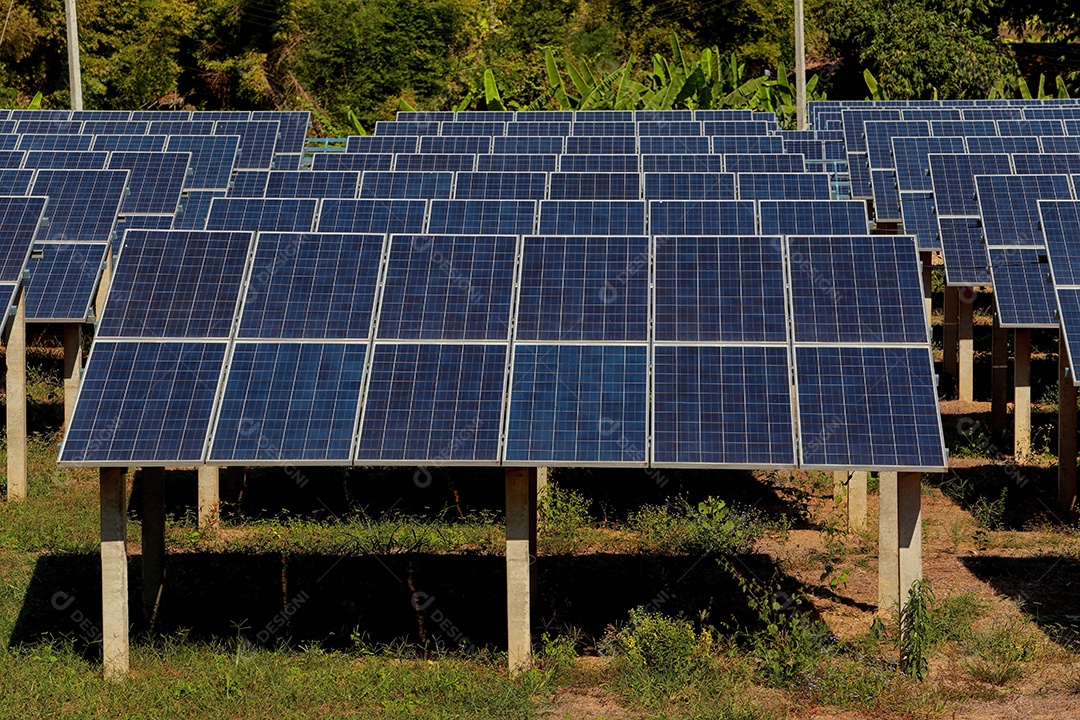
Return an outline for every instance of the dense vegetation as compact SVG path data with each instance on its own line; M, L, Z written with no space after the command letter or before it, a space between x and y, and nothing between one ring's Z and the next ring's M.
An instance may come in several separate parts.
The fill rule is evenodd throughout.
M402 100L423 108L485 107L484 73L490 69L508 106L555 105L544 54L547 49L560 61L588 62L600 75L608 75L629 61L634 81L649 84L656 52L671 60L670 36L677 33L689 58L710 47L725 59L735 52L749 79L781 65L793 66L791 0L726 0L718 3L678 0L78 0L86 108L311 108L325 131L346 131L350 108L364 124L390 116ZM1059 75L1074 93L1078 84L1080 16L1068 0L1006 2L997 0L811 0L807 4L808 55L830 97L864 97L863 70L871 70L890 97L977 97L1018 92L1017 78L1027 71ZM45 107L66 107L68 100L63 0L11 0L0 39L0 103L14 107L41 90ZM1037 65L1032 65L1032 41L1039 41Z

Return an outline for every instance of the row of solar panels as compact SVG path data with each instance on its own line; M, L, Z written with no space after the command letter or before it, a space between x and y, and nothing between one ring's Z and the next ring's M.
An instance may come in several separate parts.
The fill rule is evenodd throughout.
M870 111L887 114L890 119L933 120L969 120L1076 118L1076 110L1080 105L1076 99L1052 100L1035 100L1016 99L1004 101L890 101L876 102L854 101L829 101L808 103L809 125L818 130L845 130L844 113Z
M779 130L774 116L767 120L684 121L669 120L655 121L612 121L594 122L580 121L568 122L550 121L518 122L500 122L488 120L433 122L402 121L376 122L375 136L466 136L489 137L522 136L547 137L560 136L564 137L617 136L633 137L664 136L697 137L744 135L769 135Z
M657 465L941 469L945 463L915 245L910 237L745 237L344 235L146 232L129 232L61 456L62 463L95 465L360 463L371 464Z

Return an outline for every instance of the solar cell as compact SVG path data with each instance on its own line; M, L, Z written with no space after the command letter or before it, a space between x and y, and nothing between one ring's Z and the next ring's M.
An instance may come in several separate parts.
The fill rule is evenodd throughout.
M646 346L558 345L515 344L506 437L505 462L511 463L553 465L566 464L645 465L646 455L648 355Z
M318 226L318 232L347 233L418 233L423 231L428 201L420 200L336 200L330 199L322 202Z
M493 138L491 153L498 155L557 155L564 153L566 139L560 136L556 137L545 136L541 137L514 137Z
M166 230L173 229L174 215L170 214L166 215L131 215L123 217L118 223L117 229L118 234L122 234L125 230L132 229L147 229Z
M440 154L425 154L403 153L395 156L394 170L399 172L404 171L447 171L454 172L475 170L477 155Z
M636 124L632 121L616 121L575 121L571 126L571 136L579 136L583 137L596 136L610 137L615 136L632 137L636 135Z
M1050 174L1071 174L1080 173L1080 153L1064 154L1065 153L1025 154L1017 153L1012 156L1015 172L1019 175Z
M416 122L410 121L377 121L375 129L375 136L438 136L441 123L429 121Z
M209 460L218 462L273 463L283 460L344 464L351 460L353 436L361 394L366 344L284 342L280 343L237 343L232 352L219 410Z
M645 235L645 203L637 201L604 201L546 200L540 202L540 208L538 233L546 235Z
M0 168L5 169L17 169L22 167L26 156L26 151L10 150L0 150Z
M476 121L459 121L442 123L438 134L445 136L473 136L490 137L506 135L506 122Z
M557 172L550 175L550 199L555 200L635 200L641 198L640 173L587 173Z
M121 204L120 212L126 214L170 214L175 212L187 174L191 154L178 152L158 153L139 153L113 152L110 156L108 166L110 170L129 170L128 191Z
M750 235L757 233L753 201L649 201L650 233L657 236L664 235Z
M207 230L306 232L312 230L319 201L311 199L282 199L216 198L212 201L206 225Z
M739 199L744 200L779 199L818 199L827 200L831 198L830 179L828 173L741 173L737 175Z
M759 200L762 235L862 235L868 232L865 202L856 200Z
M46 120L19 120L16 124L14 129L9 131L19 135L38 134L60 135L67 134L80 134L82 127L82 121Z
M904 234L915 235L917 248L921 251L941 250L941 244L938 234L938 227L933 195L932 193L907 193L901 192L900 197Z
M938 137L922 138L898 137L893 140L893 152L898 184L900 191L923 191L932 192L933 186L930 176L929 153L965 153L964 139L957 137Z
M571 136L565 139L565 154L572 155L637 155L637 139L632 136L612 136L602 137L598 136L578 137Z
M493 138L489 137L469 136L457 136L453 137L420 137L419 152L427 154L471 154L492 153Z
M1073 201L1056 201L1042 200L1037 203L1040 216L1040 224L1052 269L1054 282L1059 288L1063 286L1080 285L1080 252L1076 252L1080 244L1080 203Z
M204 120L182 120L159 120L151 122L147 134L152 135L214 135L215 122Z
M680 137L664 136L643 136L638 139L640 155L704 154L708 154L710 150L710 143L709 138L705 137L684 136Z
M146 135L150 123L146 121L131 122L120 120L90 120L83 123L80 133L91 135Z
M735 173L805 173L805 164L803 156L778 153L776 154L729 154L724 156L725 171Z
M864 124L865 140L868 151L869 166L873 169L884 169L895 168L892 152L892 139L898 137L926 137L930 135L929 124L924 121L869 121Z
M270 171L262 170L240 170L233 175L227 194L228 197L237 197L260 198L265 197L266 190L269 180Z
M310 113L306 111L255 111L251 113L251 120L258 121L275 120L279 122L278 137L275 147L275 154L288 153L303 153L305 141L310 123Z
M778 154L783 153L783 140L779 135L739 136L718 136L712 136L712 152L718 155L743 154Z
M174 218L172 229L181 230L204 230L212 201L215 197L224 197L225 193L221 191L187 191L181 195Z
M639 157L635 155L612 155L594 154L592 155L563 155L559 157L560 171L565 172L620 173L637 173L639 166Z
M48 201L47 197L0 197L0 282L17 283L22 277L22 269L27 260L32 245L39 231Z
M894 170L872 170L874 209L875 219L879 222L900 222L902 218L902 213L896 174Z
M419 137L401 136L350 136L347 140L347 153L372 153L389 154L407 152L417 152L419 145Z
M26 264L28 278L24 285L24 299L27 322L83 323L89 318L108 247L106 243L36 243Z
M398 172L366 171L361 176L359 198L382 199L431 199L436 198L445 199L451 197L454 174L450 172Z
M64 241L110 241L117 214L127 186L128 170L38 170L31 191L32 195L50 197L46 212L49 223L38 239Z
M1038 138L1043 152L1052 153L1080 153L1080 137L1070 136L1061 137L1057 136L1047 136L1047 137Z
M716 125L716 123L703 123L698 121L671 119L640 121L636 123L637 135L644 137L649 136L657 137L661 136L676 137L704 136L703 126ZM746 132L739 132L733 134L753 134Z
M0 196L11 196L24 195L28 194L31 182L34 174L33 170L5 169L0 170Z
M476 155L476 170L482 172L552 172L556 170L558 155L532 155L501 154L497 155Z
M221 136L239 136L239 154L235 162L235 167L246 169L267 169L271 167L278 138L279 123L275 121L222 121L216 123L213 134Z
M998 134L1002 136L1040 136L1067 135L1063 123L1059 120L997 120Z
M539 200L545 198L546 178L545 173L505 172L461 172L456 175L455 199L495 200L506 199L534 199Z
M760 120L726 120L722 121L704 121L704 134L708 136L764 136L776 129L776 124Z
M458 234L462 235L503 234L523 235L534 232L536 213L536 201L530 200L432 200L427 230L431 234ZM419 229L408 232L421 232Z
M642 155L641 160L641 168L644 173L659 172L698 172L719 173L724 171L722 156L702 154L698 155L676 155Z
M374 170L387 171L391 170L394 160L394 155L390 153L339 153L319 152L314 155L312 161L312 170L319 171L357 171Z
M360 176L359 172L313 171L270 171L265 197L273 198L356 198Z
M108 152L79 152L57 151L27 151L25 155L23 167L29 169L48 169L95 170L105 169L109 156Z
M713 173L672 173L648 173L644 175L644 197L648 200L732 200L736 199L735 174Z
M930 154L929 160L938 214L942 216L974 216L979 214L978 203L975 196L975 175L1011 175L1012 169L1009 155L1003 154L981 154L977 155L943 154Z
M972 153L1038 153L1040 150L1038 138L1027 136L984 136L965 137L967 152Z
M1057 328L1056 312L1057 306L1045 248L988 248L990 272L993 279L994 297L999 321L1002 327L1027 328Z
M163 135L98 135L93 138L92 151L149 152L161 152L165 150L167 136Z
M1072 190L1067 175L1011 175L1007 176L975 176L978 204L984 228L984 236L989 246L1030 245L1043 245L1043 239L1039 227L1037 200L1072 200Z
M868 159L865 154L855 154L849 153L847 157L851 198L866 199L872 198L873 194L872 176L869 168Z
M523 240L522 266L515 334L517 341L587 341L644 342L648 340L649 316L649 239L645 237L585 237L529 236Z
M938 217L939 233L945 266L946 286L966 286L991 285L992 281L988 269L988 261L981 221L976 217L948 218Z
M38 135L28 135L14 136L19 138L17 148L21 150L55 150L78 151L89 151L94 140L94 136L78 135L54 135L40 134ZM16 149L6 147L3 149Z
M171 152L185 152L190 154L190 172L184 183L184 188L191 190L228 189L230 178L239 150L239 136L172 136L168 138L166 149Z
M998 134L996 122L989 120L977 120L973 121L966 120L962 121L931 121L931 135L936 136L959 136L963 137L978 136L993 136Z
M193 465L201 462L227 346L226 342L113 342L99 339L94 344L88 366L84 374L78 400L60 454L61 461L95 466L163 463Z

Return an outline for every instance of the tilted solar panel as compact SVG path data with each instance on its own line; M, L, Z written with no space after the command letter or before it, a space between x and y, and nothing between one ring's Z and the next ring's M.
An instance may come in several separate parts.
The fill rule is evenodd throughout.
M38 170L31 191L32 195L49 196L46 214L50 222L38 239L44 240L90 242L94 241L109 242L128 180L128 170Z
M377 121L375 127L375 136L438 136L441 122L430 121Z
M1080 153L1047 153L1029 154L1013 153L1012 158L1015 171L1017 175L1054 174L1073 174L1080 173Z
M476 121L459 121L457 122L445 122L441 124L439 134L443 136L473 136L490 137L506 135L506 122Z
M207 120L190 121L186 120L160 120L151 122L147 135L214 135L215 123Z
M356 198L360 172L329 171L270 171L265 198Z
M979 211L984 229L984 236L989 246L1039 246L1044 243L1040 230L1037 201L1042 200L1073 200L1072 189L1067 175L1012 175L990 176L979 175L975 177Z
M738 197L742 200L780 199L818 199L827 200L832 197L829 173L739 173L737 177L738 181Z
M982 224L978 217L938 217L938 223L944 261L946 282L947 286L968 286L989 285L993 282L988 270L988 258L983 236Z
M540 202L538 233L545 235L645 235L645 205L643 201L605 201L546 200Z
M997 134L1003 136L1041 136L1066 135L1065 128L1061 120L997 120L997 126L998 130Z
M495 200L506 199L544 199L547 181L546 173L504 172L461 172L456 174L455 199Z
M26 152L22 167L29 169L59 169L82 170L98 170L105 169L109 158L109 152L35 151Z
M45 214L48 198L44 197L0 197L0 282L9 283L17 283L22 277L22 269L27 259L34 241L37 237Z
M855 200L763 200L758 202L761 221L761 233L765 235L862 235L868 232L865 202Z
M476 155L476 170L482 172L552 172L556 170L558 155L539 155L498 154L494 155Z
M454 175L450 172L399 172L365 171L361 178L358 197L376 199L446 199L451 197Z
M979 214L978 203L975 196L975 175L1011 175L1012 167L1009 155L1001 154L962 155L958 154L930 154L929 160L938 214L942 216L975 216Z
M637 139L632 136L616 136L614 137L568 137L565 141L565 154L570 155L637 155Z
M710 152L710 139L706 137L683 136L679 137L667 136L643 136L638 139L640 155L706 154Z
M929 124L924 121L870 121L865 123L865 141L867 146L869 163L872 169L884 169L895 168L892 152L892 139L899 137L926 137L930 136Z
M778 153L776 154L729 154L724 156L725 171L735 173L800 173L805 172L805 164L803 156Z
M649 225L651 234L658 236L663 235L748 235L757 233L753 201L649 201Z
M452 137L420 137L419 152L427 154L473 154L492 153L493 138L489 137L469 136L456 136Z
M613 155L593 154L591 155L563 155L559 157L559 169L563 172L619 173L636 173L639 169L639 155Z
M734 174L726 173L672 173L645 173L644 178L644 197L648 200L674 200L678 199L695 200L736 200L736 183Z
M506 124L506 136L519 137L555 137L560 136L564 137L570 134L571 123L567 121L543 120L544 121L512 122Z
M631 121L575 121L571 126L571 136L587 137L592 136L604 136L608 137L617 136L632 137L636 135L636 124Z
M337 200L329 199L322 202L318 225L318 232L345 233L423 233L428 201L420 200Z
M350 136L347 140L347 153L372 153L389 154L407 152L418 152L420 139L416 136Z
M387 171L391 170L394 162L394 155L390 153L317 153L313 156L312 165L312 170L319 171L357 171L374 170Z
M1054 283L1057 287L1080 285L1080 202L1042 200L1037 203L1040 217L1040 226L1051 265Z
M91 120L83 123L81 134L96 135L146 135L149 125L149 121L137 121L133 122L120 120Z
M931 135L936 136L959 136L963 137L974 136L993 136L998 134L996 123L992 120L966 120L962 121L931 121Z
M873 188L874 210L875 220L879 222L900 222L902 218L902 210L900 204L898 181L894 170L871 170Z
M253 121L262 121L275 120L279 122L278 137L275 147L275 153L303 153L305 141L310 123L310 113L306 111L255 111L250 114Z
M469 154L427 154L403 153L395 156L394 165L394 170L399 172L404 171L448 171L453 172L474 170L478 156ZM372 168L373 170L382 168Z
M17 146L18 150L55 150L78 151L89 151L94 141L94 136L78 135L69 135L29 134L28 135L14 136L19 138ZM6 147L3 149L17 149Z
M230 178L239 150L240 136L172 136L168 138L166 149L171 152L190 152L190 172L184 183L184 189L193 190L228 189Z
M988 248L990 273L993 279L994 299L1000 326L1008 328L1057 328L1057 305L1045 248Z
M965 153L964 139L959 137L933 137L925 138L899 137L892 140L893 154L897 175L898 184L900 191L921 191L932 192L933 186L930 176L929 155L933 153Z
M704 136L703 126L715 125L717 123L703 123L698 121L667 119L661 120L640 121L636 125L637 135L642 137L651 136L685 137ZM736 134L752 134L745 132L740 132Z
M180 230L204 230L209 212L211 203L214 198L226 196L223 191L188 191L181 194L171 229Z
M938 236L938 226L933 193L912 193L900 192L900 199L904 234L915 235L917 248L921 251L941 250L941 242Z
M275 121L222 121L216 123L213 134L221 136L239 136L239 154L235 162L235 167L246 169L267 169L271 167L278 138L279 123Z
M187 176L190 154L185 152L143 153L112 152L109 159L109 170L129 170L128 193L121 204L120 212L127 214L170 214L175 212Z
M765 136L776 129L776 124L758 120L733 120L729 121L704 121L704 135L709 136Z
M559 136L530 137L515 137L493 138L491 154L530 155L556 155L564 153L567 138Z
M22 167L27 154L25 151L11 150L0 150L0 168L7 169L17 169Z
M427 232L434 234L480 235L485 234L510 234L519 235L532 233L535 229L537 202L532 200L432 200L427 228Z
M307 232L312 230L319 201L311 199L282 199L216 198L212 201L206 225L206 230L256 231Z
M717 173L724 172L723 156L705 154L695 155L676 155L641 155L641 170L646 173L659 172L672 172L676 173L691 172L698 172Z
M1080 153L1080 137L1074 136L1059 137L1057 136L1047 136L1039 139L1040 144L1043 152L1052 153Z
M0 171L0 195L8 196L27 195L34 175L34 170L4 169Z
M867 156L863 154L855 154L849 153L847 157L851 197L859 199L868 199L873 197L873 184Z
M757 136L712 136L712 153L719 155L742 154L778 154L783 153L783 140L779 135Z
M550 175L550 199L555 200L635 200L641 198L641 176L637 173L589 173L559 172Z
M24 299L27 322L85 323L91 313L108 246L104 243L35 243L26 265L29 276L24 286Z
M968 153L1040 153L1039 139L1031 136L972 136L964 138Z

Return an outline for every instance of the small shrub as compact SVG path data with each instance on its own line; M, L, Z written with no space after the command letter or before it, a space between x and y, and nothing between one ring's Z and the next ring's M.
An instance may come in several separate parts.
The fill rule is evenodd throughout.
M538 517L540 529L538 536L538 541L545 553L560 554L571 553L575 549L581 529L590 523L589 513L592 501L577 491L563 488L550 481L538 502Z
M610 634L604 643L606 650L614 655L616 669L622 685L644 701L673 698L699 672L712 666L713 637L706 629L699 632L685 619L673 618L641 608L630 610L629 623L616 633Z
M758 513L729 505L722 500L710 497L694 505L681 497L669 506L647 505L631 515L628 521L629 528L638 533L644 548L651 552L667 554L719 555L745 552L752 548L755 542L770 530L782 532L788 528L784 520L771 522Z
M987 530L998 530L1002 528L1006 507L1006 502L1008 491L1008 487L1003 487L998 499L992 501L984 497L978 498L972 507L972 513L978 523Z
M930 635L930 608L934 600L934 596L930 582L920 579L911 586L905 606L900 615L900 659L902 671L921 682L928 676L929 670L928 656L931 648Z
M974 634L965 645L965 650L971 655L965 663L968 672L974 679L997 686L1004 685L1022 676L1026 668L1026 664L1037 657L1039 650L1039 638L1037 634L1017 621L1010 621L995 626L985 633Z

